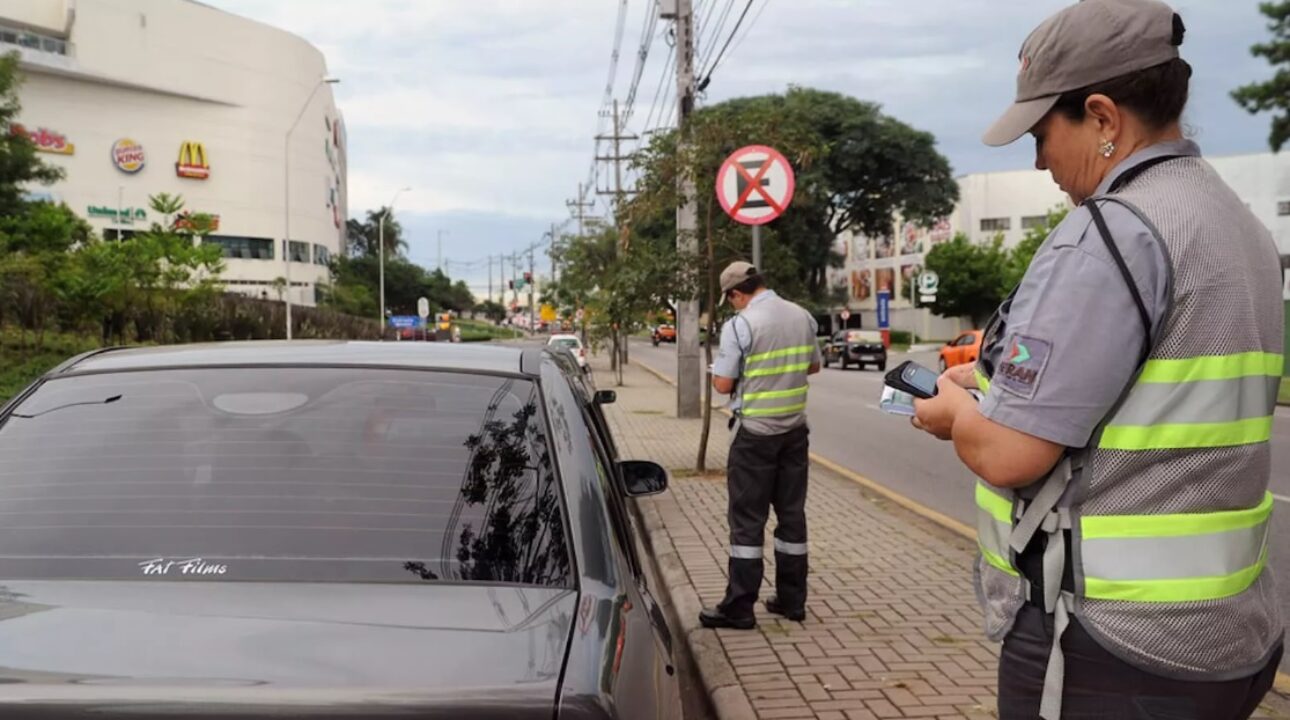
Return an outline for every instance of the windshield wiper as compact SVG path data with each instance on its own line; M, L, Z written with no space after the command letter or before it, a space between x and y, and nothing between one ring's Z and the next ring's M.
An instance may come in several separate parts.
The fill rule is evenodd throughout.
M87 406L104 405L114 403L122 399L124 396L119 394L100 401L87 401L71 403L53 407L37 413L31 414L12 413L9 417L15 417L25 419L33 419L50 413L68 408L80 406Z

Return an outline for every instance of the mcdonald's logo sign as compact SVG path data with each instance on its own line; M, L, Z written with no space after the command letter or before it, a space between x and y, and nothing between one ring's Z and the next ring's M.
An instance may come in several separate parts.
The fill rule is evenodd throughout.
M199 142L185 141L181 146L176 166L177 176L196 179L207 179L210 174L210 167L207 154L203 144Z

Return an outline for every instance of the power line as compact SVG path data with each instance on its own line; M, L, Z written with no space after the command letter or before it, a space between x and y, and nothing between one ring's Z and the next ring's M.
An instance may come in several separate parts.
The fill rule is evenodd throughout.
M653 38L659 19L659 9L657 3L649 3L647 7L645 20L642 25L642 30L639 50L637 54L637 60L632 80L625 104L625 114L629 119L632 114L639 85L647 65L649 53L653 43Z
M709 67L699 74L703 79L699 85L699 90L702 91L710 81L712 73L721 62L735 35L737 34L753 3L753 0L748 0L740 16L722 48L715 59Z
M758 7L757 11L753 16L744 32L735 42L730 50L731 56L736 52L751 33L757 22L769 3L769 0L764 0ZM716 70L715 66L712 71Z
M705 67L710 59L733 9L736 0L728 0L716 22L710 23L704 29L704 34L700 36L696 35L695 57L699 60L698 67ZM702 77L702 73L695 76ZM711 29L710 33L706 32Z

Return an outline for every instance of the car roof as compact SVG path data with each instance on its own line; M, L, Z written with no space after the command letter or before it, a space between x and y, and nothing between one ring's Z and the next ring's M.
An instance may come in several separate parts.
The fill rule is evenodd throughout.
M463 370L498 373L536 373L537 364L524 361L527 354L524 347L483 344L462 344L435 342L378 342L311 340L307 341L253 341L99 350L72 360L56 369L52 374L60 374L212 366L271 366L340 365L426 369Z

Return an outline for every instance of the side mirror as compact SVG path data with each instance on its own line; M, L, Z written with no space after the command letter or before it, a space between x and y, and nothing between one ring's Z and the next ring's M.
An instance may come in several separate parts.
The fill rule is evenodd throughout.
M608 405L616 403L617 397L616 392L611 390L598 390L594 396L594 402L598 405Z
M640 497L660 494L668 488L668 473L664 468L656 463L648 461L624 461L619 463L625 487L626 495L633 497Z

